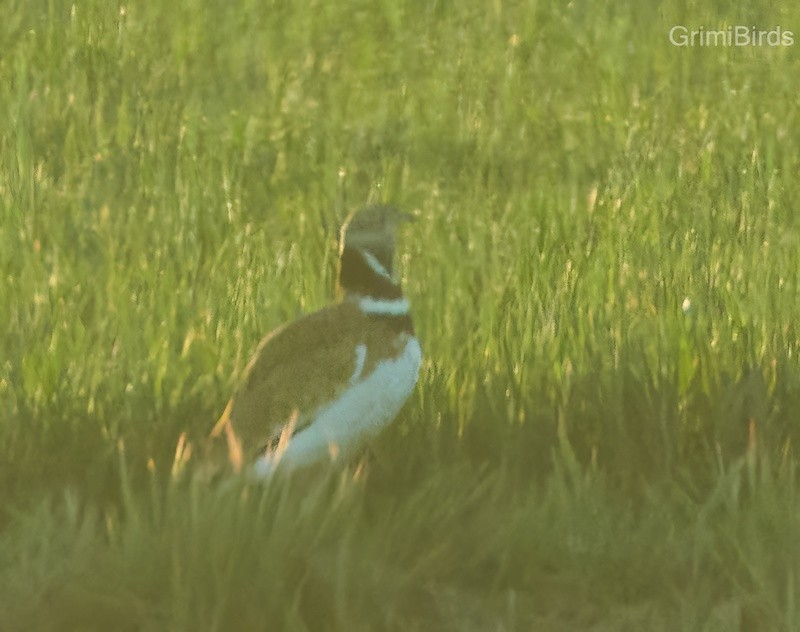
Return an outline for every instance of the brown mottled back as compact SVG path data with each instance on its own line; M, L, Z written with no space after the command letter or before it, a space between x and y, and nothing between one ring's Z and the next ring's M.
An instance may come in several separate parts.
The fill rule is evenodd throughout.
M363 313L354 301L345 301L304 317L271 333L261 342L246 369L239 389L230 401L211 434L216 438L224 432L228 440L230 457L236 469L278 438L282 429L291 422L295 424L294 431L300 430L312 420L313 414L323 404L335 398L347 385L356 368L355 345L364 344L367 348L367 356L361 377L369 374L381 357L398 351L399 342L390 320L371 318Z

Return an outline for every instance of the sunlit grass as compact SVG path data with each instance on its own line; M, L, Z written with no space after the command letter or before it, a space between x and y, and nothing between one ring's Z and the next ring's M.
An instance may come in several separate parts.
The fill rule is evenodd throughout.
M0 28L0 106L6 121L0 139L0 629L731 630L742 620L770 631L800 628L800 507L796 493L800 375L797 321L800 259L794 203L799 197L796 92L798 66L792 49L675 49L666 40L670 25L797 24L798 10L758 4L742 12L671 2L657 10L574 2L565 7L503 3L417 6L406 3L323 5L309 11L279 3L150 3L142 5L10 1ZM236 481L204 483L194 476L207 435L258 339L274 327L331 301L338 223L351 208L376 200L393 201L419 218L400 240L400 266L425 356L419 387L395 425L346 467L249 488ZM176 445L185 431L194 449L178 475L173 475Z

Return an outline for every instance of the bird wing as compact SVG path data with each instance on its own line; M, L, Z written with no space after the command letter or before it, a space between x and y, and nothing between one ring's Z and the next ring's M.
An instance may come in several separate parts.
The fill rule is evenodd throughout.
M231 459L235 465L254 457L256 452L277 439L284 428L291 423L293 432L300 430L312 420L313 413L324 403L335 398L347 384L359 367L359 358L355 348L365 333L365 317L354 303L344 302L306 316L273 332L262 341L245 370L241 384L212 432L212 436L226 435Z

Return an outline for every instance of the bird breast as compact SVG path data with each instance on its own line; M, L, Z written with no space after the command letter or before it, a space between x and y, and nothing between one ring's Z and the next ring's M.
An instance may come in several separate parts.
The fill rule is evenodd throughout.
M361 446L369 438L375 435L393 420L412 392L417 381L421 362L421 348L415 336L407 336L401 352L395 358L379 360L368 374L359 376L333 401L320 408L313 417L313 421L291 438L282 453L269 454L261 458L254 466L256 474L261 477L270 473L280 461L282 468L291 469L311 464L328 456L333 457L349 453Z

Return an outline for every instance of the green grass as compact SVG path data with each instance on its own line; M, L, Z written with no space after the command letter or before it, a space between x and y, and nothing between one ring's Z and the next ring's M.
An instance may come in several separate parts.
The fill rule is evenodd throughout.
M800 261L797 45L789 48L674 48L666 38L672 24L711 28L739 24L799 30L800 10L762 0L746 7L721 1L713 11L692 0L629 8L590 2L318 3L311 9L278 1L116 3L6 0L0 27L0 296L0 630L732 630L800 630L800 477L796 447L800 441ZM400 243L402 274L425 355L419 387L395 424L362 455L342 468L289 478L267 487L198 482L199 446L230 395L234 377L263 333L331 300L338 221L366 201L391 201L419 215ZM172 473L178 437L185 431L196 450L180 472Z

